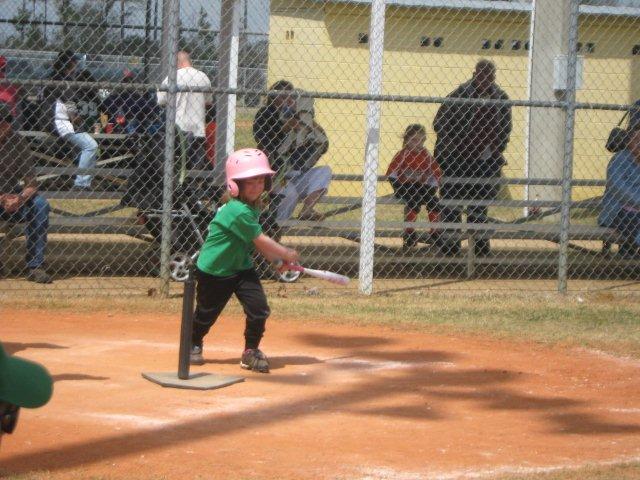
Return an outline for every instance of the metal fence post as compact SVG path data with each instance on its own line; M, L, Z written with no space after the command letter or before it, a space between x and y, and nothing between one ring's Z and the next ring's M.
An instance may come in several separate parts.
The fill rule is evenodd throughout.
M223 89L233 89L237 87L241 4L239 0L222 0L221 5L221 20L219 50L219 57L217 77L217 87ZM225 158L234 150L235 137L236 93L221 93L216 96L216 118L217 122L216 139L216 150L215 183L223 182Z
M363 182L362 220L359 266L359 292L370 295L373 290L374 249L376 214L377 170L378 164L380 133L381 104L378 99L367 102L367 128ZM383 53L384 49L385 0L373 0L371 7L370 29L369 70L368 93L374 95L382 94Z
M568 258L568 252L571 205L571 184L573 173L573 155L576 100L577 56L578 23L579 11L579 0L570 0L569 11L569 25L567 65L567 80L565 98L566 118L562 183L562 196L560 230L560 241L558 271L558 291L565 294L567 290Z
M163 11L163 16L168 16L167 49L162 55L167 57L168 66L168 86L166 112L163 189L162 233L161 240L160 275L160 295L164 298L168 297L170 284L170 262L172 238L172 223L171 212L173 204L173 172L175 148L175 130L177 83L177 65L176 61L178 42L179 0L167 0L170 8Z

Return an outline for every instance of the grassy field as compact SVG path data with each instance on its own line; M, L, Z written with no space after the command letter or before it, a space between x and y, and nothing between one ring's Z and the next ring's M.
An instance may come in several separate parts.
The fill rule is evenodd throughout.
M630 463L617 466L607 467L598 466L583 468L570 471L565 470L552 473L532 473L532 474L500 476L494 477L497 480L636 480L640 478L640 463Z
M301 289L269 281L265 286L274 315L298 319L302 322L309 318L335 323L363 325L384 325L399 329L503 338L532 340L549 345L591 348L614 354L640 359L640 299L638 295L603 292L567 295L536 293L429 293L419 288L403 291L382 293L368 297L360 295L347 296L338 290L324 290L322 286ZM37 299L13 298L5 304L23 308L39 308L52 310L134 312L174 312L179 315L182 299L178 296L167 300L137 296L119 297L65 298L63 292L57 296ZM234 300L229 306L231 312L242 313L239 306ZM320 302L323 311L317 310Z

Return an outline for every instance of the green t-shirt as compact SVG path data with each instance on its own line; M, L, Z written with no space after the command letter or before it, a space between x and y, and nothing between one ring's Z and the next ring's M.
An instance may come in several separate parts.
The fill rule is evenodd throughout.
M208 235L201 249L197 263L198 269L211 275L218 276L229 276L253 267L252 255L254 250L253 240L262 233L262 228L259 222L259 210L252 207L239 200L233 199L219 208L209 227Z

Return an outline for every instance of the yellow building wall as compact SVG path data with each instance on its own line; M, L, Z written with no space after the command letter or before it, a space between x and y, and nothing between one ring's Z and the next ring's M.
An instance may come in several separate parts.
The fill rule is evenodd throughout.
M511 50L512 40L520 40L523 46L529 35L529 14L453 11L442 9L417 9L388 7L386 12L383 88L385 94L420 96L444 96L469 78L478 59L488 58L497 64L497 82L512 99L527 100L528 53L525 49ZM369 9L351 4L323 4L301 0L273 0L271 10L268 79L270 83L282 78L292 81L297 88L320 92L367 93L369 45L358 43L358 34L369 32ZM631 56L632 46L640 42L640 21L591 16L581 18L579 42L595 42L596 52L585 54L583 87L578 93L578 101L597 103L629 103L640 97L638 56ZM326 129L331 142L329 151L320 162L330 165L335 173L362 174L364 158L366 101L320 99L315 101L318 121ZM575 140L574 173L575 178L603 178L610 155L603 147L609 132L621 117L620 113L601 110L578 111ZM439 104L384 102L382 108L379 174L384 174L394 154L401 146L401 134L408 123L421 123L428 129L427 147L432 151L435 140L432 125ZM508 162L503 175L523 178L527 137L527 108L514 106L511 141L505 153ZM332 185L333 194L355 194L356 185L342 182ZM419 46L422 36L444 38L441 48ZM483 39L504 40L504 49L481 50ZM577 198L593 195L598 190L582 188L574 191ZM519 198L522 191L513 189L510 194Z

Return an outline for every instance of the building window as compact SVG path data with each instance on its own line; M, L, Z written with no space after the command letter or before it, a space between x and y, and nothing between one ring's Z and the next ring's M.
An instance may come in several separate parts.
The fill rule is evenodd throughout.
M434 47L438 48L442 46L443 44L443 37L438 37L434 39L433 43Z
M502 49L503 47L504 42L501 38L500 40L497 40L494 45L494 49Z
M363 44L364 44L368 43L369 39L369 35L366 33L359 33L358 36L358 43Z
M589 42L590 43L586 43L586 52L589 53L595 53L595 43Z
M632 51L632 55L636 56L640 55L640 44L637 44L633 46Z
M522 47L522 42L519 40L512 40L511 45L511 49L514 50L520 50Z
M491 47L491 40L487 39L483 39L485 40L482 40L482 47L480 47L484 50L492 48Z
M583 46L582 42L578 42L576 46L576 50L578 53L582 51L583 47Z
M526 41L524 45L525 50L528 51L530 48L530 42L528 41Z
M427 47L431 45L431 39L430 37L422 36L420 39L420 46L425 47Z
M286 36L285 34L286 40L293 40L294 38L294 31L292 30L286 30Z

